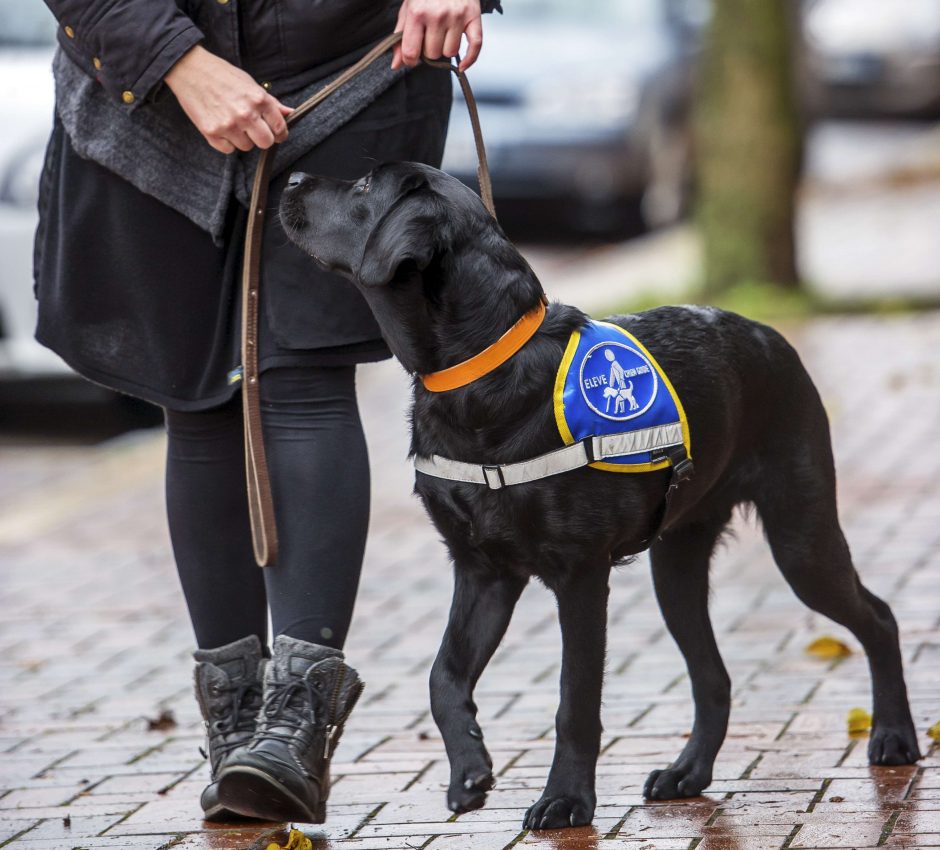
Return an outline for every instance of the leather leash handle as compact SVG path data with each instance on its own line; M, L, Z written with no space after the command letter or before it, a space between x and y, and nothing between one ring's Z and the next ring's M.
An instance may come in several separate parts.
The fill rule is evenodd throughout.
M476 102L467 77L459 68L459 56L456 65L448 61L429 60L425 59L425 63L434 67L445 68L452 71L457 76L467 107L473 133L478 162L477 173L481 199L492 217L496 219L495 205L493 198L490 174L483 139Z
M247 488L254 555L259 566L269 566L276 563L278 555L278 538L270 479L264 446L259 393L258 334L261 251L274 146L262 151L256 167L248 213L242 279L242 324L241 329L244 436ZM296 122L347 82L362 72L401 40L402 33L394 33L381 41L364 56L294 110L285 120L288 126ZM475 100L465 75L453 63L424 60L430 65L449 68L457 74L468 107L478 158L478 176L482 201L491 215L495 218L491 183Z

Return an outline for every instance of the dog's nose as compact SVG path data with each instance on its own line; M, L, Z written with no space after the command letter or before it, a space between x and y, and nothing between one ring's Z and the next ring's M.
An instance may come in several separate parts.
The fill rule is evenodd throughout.
M301 184L309 176L302 172L293 172L289 177L287 185L291 187L295 187Z

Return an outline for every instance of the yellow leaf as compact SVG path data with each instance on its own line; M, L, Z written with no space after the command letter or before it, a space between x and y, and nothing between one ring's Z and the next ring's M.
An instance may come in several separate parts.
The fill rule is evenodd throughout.
M820 659L831 659L845 657L851 655L852 651L846 644L839 640L830 636L823 636L811 642L806 648L806 652Z
M267 850L313 850L311 841L300 830L291 829L289 833L287 843L283 845L272 843L268 845Z
M931 726L927 731L928 737L935 741L940 741L940 721Z
M866 734L870 731L872 723L872 715L864 709L855 707L849 710L847 717L848 732L850 736L857 736Z

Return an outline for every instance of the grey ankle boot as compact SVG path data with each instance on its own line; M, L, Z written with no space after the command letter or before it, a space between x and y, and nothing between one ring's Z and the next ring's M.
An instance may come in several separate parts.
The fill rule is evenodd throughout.
M243 816L273 821L324 822L330 786L329 763L345 724L364 687L356 671L345 663L341 651L281 635L276 638L271 660L266 669L262 710L258 716L258 725L249 745L233 754L222 767L218 776L218 798L226 808Z
M194 654L196 665L194 672L196 698L205 724L208 752L202 752L210 761L211 783L203 790L200 801L207 821L220 821L239 817L219 803L217 791L217 780L219 772L232 756L247 744L256 728L256 717L261 705L262 681L265 662L261 644L257 636L252 635L218 648L197 650Z

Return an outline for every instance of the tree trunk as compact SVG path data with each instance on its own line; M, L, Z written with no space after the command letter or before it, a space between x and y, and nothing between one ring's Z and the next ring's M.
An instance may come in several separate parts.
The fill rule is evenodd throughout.
M794 229L795 196L802 154L802 135L795 91L792 61L796 31L790 0L716 0L704 51L695 116L699 195L696 215L704 244L704 292L711 294L741 282L761 282L796 288L799 284L795 258Z

